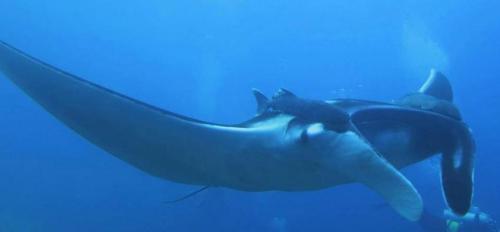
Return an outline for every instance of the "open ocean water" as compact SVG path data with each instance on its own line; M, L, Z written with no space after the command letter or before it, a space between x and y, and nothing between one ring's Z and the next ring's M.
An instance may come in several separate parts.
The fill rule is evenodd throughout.
M250 89L257 88L270 95L282 86L303 97L318 99L349 98L388 101L417 90L426 79L431 68L440 69L450 80L455 90L455 102L473 131L477 144L474 199L473 204L500 221L500 138L500 2L492 0L457 1L405 0L400 1L340 0L285 1L205 0L151 0L145 1L117 0L0 0L0 39L54 66L129 96L189 117L220 123L236 123L254 116L256 106ZM211 188L177 204L164 204L200 187L173 183L150 176L113 157L80 137L48 114L0 74L0 232L177 231L217 232L222 231L267 232L339 231L424 231L418 223L407 221L389 208L377 194L362 185L354 184L317 191L293 193L279 192L250 193L221 188ZM404 169L404 173L422 194L427 212L440 216L446 207L441 191L439 159L436 157Z

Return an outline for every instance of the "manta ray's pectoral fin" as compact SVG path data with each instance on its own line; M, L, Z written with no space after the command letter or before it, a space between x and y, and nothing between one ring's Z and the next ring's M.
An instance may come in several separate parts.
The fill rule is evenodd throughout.
M269 100L262 92L257 89L253 88L252 91L252 92L255 97L257 104L257 114L259 115L264 113L269 107Z
M362 165L366 168L357 175L357 180L375 191L383 197L389 204L393 208L402 216L409 220L414 221L419 220L423 210L423 203L419 193L408 179L405 177L396 169L386 161L379 157L379 156L375 154L369 159L369 163Z
M363 146L355 163L353 163L349 172L351 176L354 180L367 186L376 192L384 198L392 208L405 218L412 221L416 221L420 219L423 209L423 202L419 193L408 179L393 166L382 157L358 136L355 142Z
M419 92L439 99L448 101L449 102L453 102L453 93L451 85L449 81L442 73L432 69L430 75L427 80L420 89Z
M464 124L458 122L453 124L450 128L454 128L456 135L450 137L454 140L443 153L441 165L441 176L444 195L449 206L454 212L460 215L465 215L470 210L473 193L473 173L475 146L474 140L468 127ZM433 97L440 100L433 100L433 107L428 110L445 115L460 121L462 120L459 110L452 104L453 98L453 93L451 85L448 79L441 73L431 69L431 74L425 83L418 92Z
M439 152L443 153L442 162L442 184L445 198L449 206L455 213L463 215L470 209L473 192L473 178L475 149L474 140L468 126L462 122L452 118L447 115L423 110L416 110L411 108L395 107L378 107L378 109L373 109L360 112L353 116L355 124L359 126L362 134L366 129L363 126L375 121L374 118L382 118L389 121L410 125L417 130L425 132L417 136L422 141L431 141L425 139L424 136L429 136L433 133L432 139L436 144L428 148L433 154ZM424 142L417 146L423 148L430 145ZM369 141L374 138L367 133ZM401 164L396 166L401 167Z
M443 153L441 165L441 176L444 195L449 207L456 213L460 215L464 215L470 210L473 194L473 177L475 145L474 141L469 130L465 128L459 133L458 140L460 144L460 149L450 150Z

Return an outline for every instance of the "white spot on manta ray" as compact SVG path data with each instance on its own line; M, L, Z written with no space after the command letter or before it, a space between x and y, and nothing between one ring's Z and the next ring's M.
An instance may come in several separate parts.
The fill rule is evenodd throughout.
M315 123L311 125L307 128L307 133L310 137L323 133L325 129L323 124L321 123Z

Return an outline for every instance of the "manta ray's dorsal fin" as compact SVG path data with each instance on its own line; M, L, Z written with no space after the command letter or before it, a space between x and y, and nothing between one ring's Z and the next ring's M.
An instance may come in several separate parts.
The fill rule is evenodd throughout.
M435 97L439 99L444 100L451 102L453 101L453 93L451 85L449 81L442 73L432 69L430 74L427 80L420 89L419 92L428 95Z
M252 89L252 92L255 97L257 104L257 114L261 114L265 112L268 108L269 106L269 100L262 92L257 89L253 88L255 89Z

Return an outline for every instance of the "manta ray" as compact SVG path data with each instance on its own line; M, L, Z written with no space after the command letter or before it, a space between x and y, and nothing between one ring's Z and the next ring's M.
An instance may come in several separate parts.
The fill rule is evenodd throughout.
M179 183L204 186L224 187L247 192L272 191L306 191L319 190L350 183L361 183L378 193L400 215L410 220L418 220L423 210L423 202L415 186L398 170L436 155L441 155L441 178L444 195L449 206L455 213L463 215L469 210L473 193L473 177L475 145L469 127L463 122L461 114L453 102L453 93L449 82L443 74L434 70L420 90L391 102L381 102L351 99L339 99L328 101L313 100L299 97L287 90L282 89L270 99L257 90L253 91L258 103L258 114L249 120L235 125L227 125L207 122L179 115L142 102L58 69L26 54L6 43L0 42L0 71L16 85L47 111L86 140L131 165L153 176Z

